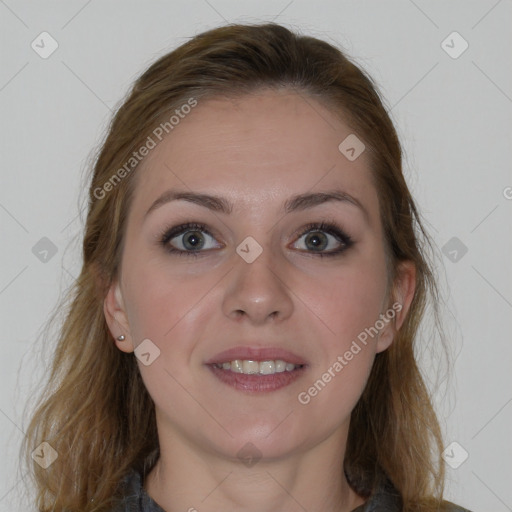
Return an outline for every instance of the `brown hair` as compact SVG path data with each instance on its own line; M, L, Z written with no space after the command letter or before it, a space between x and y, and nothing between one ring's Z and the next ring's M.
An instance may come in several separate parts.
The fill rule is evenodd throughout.
M401 146L391 120L370 77L335 47L316 38L298 35L273 23L258 25L229 25L202 33L155 62L137 80L113 119L93 169L83 247L83 268L73 287L47 386L26 433L25 450L37 484L37 505L40 511L103 511L113 504L119 482L132 467L139 470L153 463L159 449L153 403L142 381L133 354L124 354L113 345L102 309L106 291L119 270L126 219L137 165L126 171L126 164L163 118L187 102L217 95L231 97L264 88L286 88L331 106L364 142L371 161L372 176L378 192L390 278L395 280L400 262L410 260L416 267L416 288L411 307L390 348L377 355L365 391L352 413L344 466L350 484L361 496L369 496L385 474L403 498L403 511L437 511L443 495L444 469L441 458L442 436L429 394L416 362L414 352L417 333L430 295L436 308L437 286L424 252L431 245L402 173ZM29 459L31 451L46 440L60 455L45 471ZM116 172L122 179L111 181Z

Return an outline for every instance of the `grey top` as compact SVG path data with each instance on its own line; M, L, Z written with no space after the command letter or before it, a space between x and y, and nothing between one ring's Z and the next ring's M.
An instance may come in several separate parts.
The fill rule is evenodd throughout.
M147 493L144 488L141 474L133 470L125 479L123 483L123 501L110 512L165 512ZM401 512L401 499L397 492L389 481L385 485L381 486L368 500L366 503L356 508L352 512ZM469 512L471 511L446 501L448 507L444 509L444 512Z

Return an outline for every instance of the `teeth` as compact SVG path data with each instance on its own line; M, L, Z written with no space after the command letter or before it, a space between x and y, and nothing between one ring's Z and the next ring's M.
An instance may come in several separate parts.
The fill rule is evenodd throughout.
M232 360L234 361L219 363L215 365L215 366L224 370L230 370L237 373L252 374L269 375L286 371L290 372L297 368L303 367L302 366L280 360L270 360L261 362L250 360Z
M243 373L243 365L241 360L236 360L231 362L223 363L223 368L226 369L231 369L231 371L238 373ZM224 365L225 364L229 365L229 368L225 368Z
M258 367L259 373L260 373L264 375L273 374L275 373L275 362L273 361L266 361L258 364L259 369Z
M275 371L278 372L284 372L286 368L286 364L284 361L280 360L276 360Z
M246 374L254 374L259 373L260 366L259 362L256 361L244 360L242 364L243 366L243 373Z

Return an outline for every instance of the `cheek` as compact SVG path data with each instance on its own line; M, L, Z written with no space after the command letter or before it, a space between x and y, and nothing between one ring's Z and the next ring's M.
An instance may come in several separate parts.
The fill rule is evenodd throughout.
M350 342L367 329L374 326L379 317L386 290L386 283L385 270L376 262L372 265L351 266L336 274L332 273L324 279L313 281L301 291L308 307L319 320L318 324L322 329L331 351L335 349L340 350L350 345Z
M334 426L339 419L348 417L362 394L374 361L377 335L373 328L378 320L386 283L378 271L373 273L364 268L353 268L345 275L341 275L329 281L329 293L319 294L317 290L310 290L310 301L316 300L317 309L314 313L323 321L318 325L323 325L322 349L325 355L312 367L311 378L305 384L298 397L298 402L310 414L323 416L326 424Z
M214 287L216 281L213 275L197 277L192 274L177 274L169 270L169 266L164 266L161 260L147 261L132 261L130 266L126 265L125 291L127 312L130 324L131 333L136 344L146 338L151 339L164 352L170 344L175 350L194 337L194 329L198 329L204 322L209 302L204 296Z
M304 286L302 291L307 298L305 301L314 313L311 317L319 319L319 332L324 333L321 337L324 356L313 366L311 379L306 383L297 401L313 414L323 414L326 422L348 416L357 402L366 384L375 357L377 333L375 326L379 318L386 288L385 262L376 259L369 262L360 260L359 264L347 266L346 271L330 274L328 278L310 282L308 287Z
M149 261L145 264L140 264L136 272L131 272L127 277L125 286L127 299L126 304L132 337L136 346L147 338L159 348L158 358L147 367L139 362L139 369L147 389L157 405L166 409L169 396L173 396L173 404L179 410L190 406L189 399L179 383L190 389L192 377L188 370L195 341L199 336L201 327L204 323L206 301L201 302L206 290L204 280L196 279L190 276L170 276L169 271Z

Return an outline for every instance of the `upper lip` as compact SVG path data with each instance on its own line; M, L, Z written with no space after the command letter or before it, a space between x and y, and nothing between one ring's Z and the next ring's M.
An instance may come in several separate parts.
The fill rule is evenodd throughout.
M297 365L303 365L307 364L304 359L290 351L281 348L273 347L237 346L221 352L212 357L211 359L207 360L205 364L215 364L237 360L250 360L257 361L282 360Z

